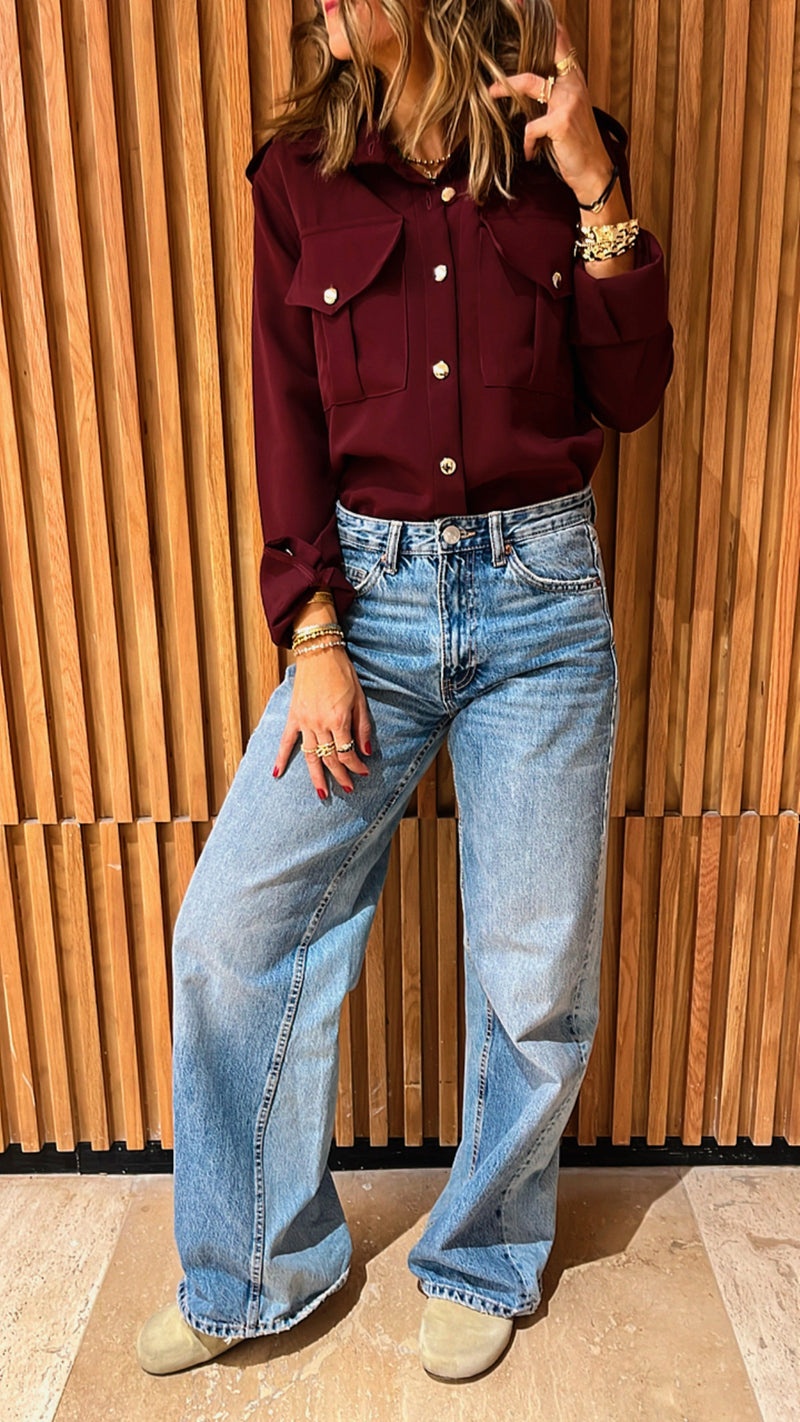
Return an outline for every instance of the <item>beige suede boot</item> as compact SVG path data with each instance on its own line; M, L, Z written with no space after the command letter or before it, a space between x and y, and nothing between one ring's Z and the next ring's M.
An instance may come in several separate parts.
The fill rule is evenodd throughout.
M218 1337L195 1330L184 1318L177 1303L173 1302L164 1306L150 1317L141 1328L136 1343L137 1358L142 1368L149 1373L163 1375L187 1369L210 1360L242 1340Z
M473 1377L485 1371L500 1357L510 1340L513 1330L513 1319L474 1310L458 1302L439 1297L428 1297L424 1309L419 1332L419 1354L425 1370L433 1376L449 1380Z

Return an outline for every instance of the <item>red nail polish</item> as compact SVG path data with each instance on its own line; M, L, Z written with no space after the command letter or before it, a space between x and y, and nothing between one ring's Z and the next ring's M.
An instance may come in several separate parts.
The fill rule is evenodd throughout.
M370 755L371 752L371 744L368 739L365 743L365 752Z
M354 787L350 786L345 786L343 787L347 793L352 793Z
M279 772L278 769L277 765L276 765L273 770L272 775L273 773L273 777L277 777Z
M327 797L327 792L324 790L318 787L317 792L320 798L324 801Z

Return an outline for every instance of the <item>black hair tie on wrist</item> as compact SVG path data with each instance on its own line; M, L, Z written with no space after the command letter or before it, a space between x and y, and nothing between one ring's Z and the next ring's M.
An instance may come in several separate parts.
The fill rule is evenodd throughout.
M606 202L613 188L619 174L619 169L617 164L614 165L611 177L606 187L600 197L592 204L586 205L578 204L582 210L593 211L598 211Z

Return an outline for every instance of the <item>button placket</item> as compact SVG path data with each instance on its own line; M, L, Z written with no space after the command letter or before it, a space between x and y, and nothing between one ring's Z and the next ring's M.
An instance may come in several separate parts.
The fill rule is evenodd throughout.
M457 375L457 338L456 285L452 265L452 245L447 207L457 195L455 187L448 185L440 190L438 205L435 198L430 213L426 213L419 226L423 248L424 269L427 274L425 291L428 365L428 392L435 479L448 479L448 504L453 511L467 511L461 450L460 390Z

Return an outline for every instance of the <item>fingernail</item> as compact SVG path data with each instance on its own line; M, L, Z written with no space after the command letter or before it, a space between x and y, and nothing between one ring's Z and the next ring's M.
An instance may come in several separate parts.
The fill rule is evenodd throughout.
M365 743L365 751L367 754L371 754L371 744L368 739Z
M275 766L272 773L274 778L275 777L279 774L278 766L276 764Z
M327 797L327 792L319 787L317 789L318 796L324 801Z
M347 793L352 793L354 787L352 786L345 786L343 787Z

